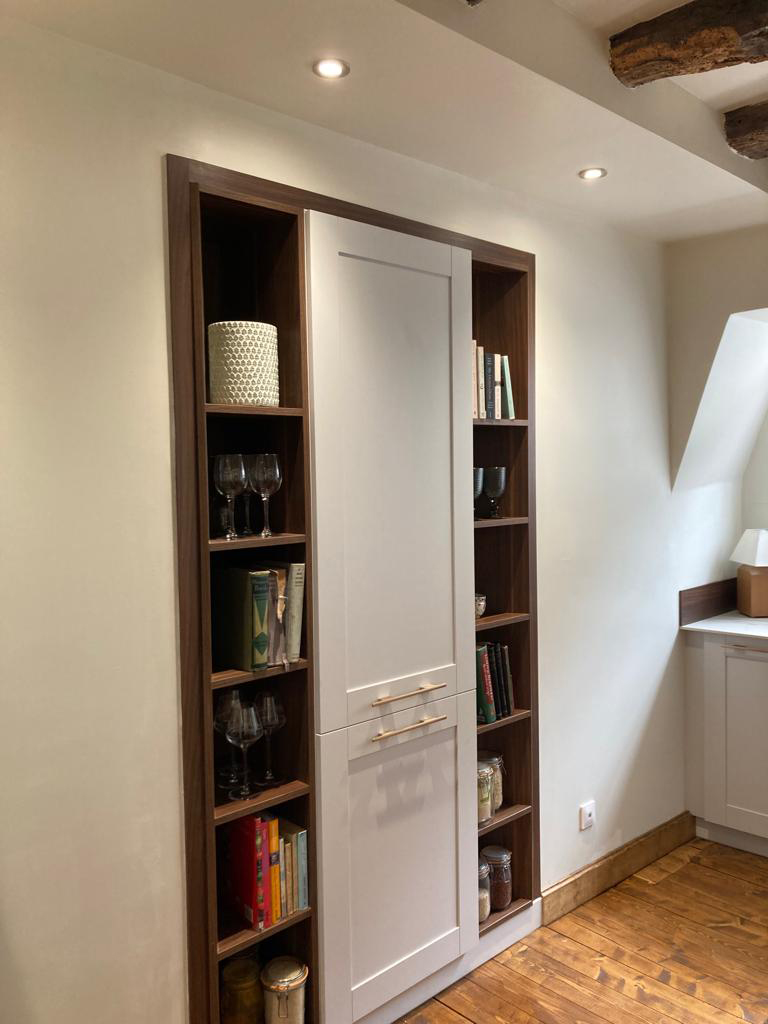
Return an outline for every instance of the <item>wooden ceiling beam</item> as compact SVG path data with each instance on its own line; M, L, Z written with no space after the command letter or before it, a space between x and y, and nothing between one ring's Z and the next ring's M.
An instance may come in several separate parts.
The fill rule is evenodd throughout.
M623 84L633 87L666 78L707 71L743 63L757 63L768 59L768 0L694 0L682 6L614 35L610 41L611 65L615 75Z
M768 101L741 107L725 114L725 131L728 144L738 153L752 159L768 158Z

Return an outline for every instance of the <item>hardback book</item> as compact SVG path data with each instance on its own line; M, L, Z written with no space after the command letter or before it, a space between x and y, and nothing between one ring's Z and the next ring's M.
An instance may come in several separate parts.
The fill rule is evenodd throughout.
M269 571L229 568L216 575L214 607L218 657L225 666L250 672L268 668L269 630Z
M494 419L502 419L502 356L495 353L493 357L494 363Z
M269 625L268 666L287 665L285 621L286 597L288 570L286 566L268 567L269 575Z
M502 416L506 419L515 419L515 410L511 379L509 359L508 355L502 356L502 378L503 382L502 393Z
M477 379L478 401L478 419L485 419L487 414L486 409L485 381L485 365L484 350L482 346L477 345Z
M280 898L281 918L287 916L288 912L287 907L287 882L285 840L281 835L278 840L279 852L279 874Z
M267 825L269 842L270 894L272 913L272 924L277 923L281 918L280 852L279 839L279 822L274 816L264 815Z
M494 702L494 706L497 718L502 718L504 715L499 668L496 657L495 644L487 643L487 652Z
M476 662L478 705L485 725L496 721L496 714L493 695L488 657L487 644L476 645Z
M306 829L302 829L298 834L297 838L299 867L298 878L298 909L303 910L309 907L308 853L307 833Z
M308 902L302 902L302 885L301 878L303 870L304 876L304 890L306 886L306 865L302 865L302 856L306 861L306 829L287 820L280 820L280 831L285 840L286 844L291 850L289 861L292 871L291 875L289 904L293 906L293 913L308 906Z
M498 683L499 701L501 709L499 717L506 717L510 713L508 705L506 690L506 676L503 663L503 655L499 642L489 645L492 649Z
M515 705L512 675L510 667L509 648L505 644L502 648L503 659L505 670L509 711L510 715L515 709Z
M485 360L484 373L486 418L494 419L494 357L492 353L485 353Z
M472 387L473 409L473 419L478 419L478 388L477 365L477 340L472 340Z
M236 820L230 827L230 879L232 895L236 909L255 930L262 930L271 924L265 887L265 878L269 868L268 854L264 845L265 835L260 818L249 816Z
M257 873L257 879L260 889L260 895L263 902L264 928L269 928L273 922L272 917L271 884L268 823L261 818L256 818L256 850L260 869Z
M262 567L271 571L281 571L285 574L284 607L281 626L284 632L284 662L291 663L301 659L301 638L303 619L304 598L306 570L305 563L289 563L263 562Z

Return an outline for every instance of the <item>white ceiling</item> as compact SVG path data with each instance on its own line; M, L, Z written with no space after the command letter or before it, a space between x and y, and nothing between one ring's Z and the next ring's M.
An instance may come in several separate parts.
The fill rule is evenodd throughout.
M743 65L695 75L681 76L674 81L720 113L744 104L768 99L768 62L759 64ZM682 5L682 0L554 0L562 7L607 38L611 35L637 23L651 18Z
M768 195L756 186L588 99L391 0L227 0L225 18L220 5L201 0L0 0L0 9L51 30L162 69L224 92L480 180L584 213L657 239L677 238L768 222ZM338 83L321 82L310 72L313 59L333 53L351 62L352 74ZM577 177L578 169L595 164L610 168L608 179L587 185Z

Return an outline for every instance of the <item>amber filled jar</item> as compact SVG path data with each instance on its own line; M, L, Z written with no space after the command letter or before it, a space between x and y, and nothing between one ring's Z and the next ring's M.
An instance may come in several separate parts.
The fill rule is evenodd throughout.
M263 999L259 976L258 964L250 959L238 959L229 963L223 968L221 976L221 1024L260 1024L263 1019Z
M488 846L481 851L483 857L487 860L490 871L490 892L491 910L495 912L506 909L512 903L512 886L511 853L508 849L500 846Z
M486 764L478 764L477 773L478 823L482 825L490 820L493 816L493 779L494 773L492 767Z
M488 864L484 857L480 856L479 861L478 877L479 889L479 923L483 923L489 917L491 912L490 889L490 869Z
M493 780L493 784L492 805L494 814L500 810L503 804L503 786L504 764L503 756L495 752L485 751L478 751L478 762L485 764L492 768L494 773Z

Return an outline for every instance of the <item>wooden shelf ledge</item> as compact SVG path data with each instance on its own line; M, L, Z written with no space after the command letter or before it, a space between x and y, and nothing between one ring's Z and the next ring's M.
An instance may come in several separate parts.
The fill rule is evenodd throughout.
M294 407L217 404L206 403L204 407L207 415L239 415L262 416L304 417L304 408Z
M251 536L239 536L231 540L224 538L215 538L209 539L209 548L211 552L219 552L229 550L255 549L285 545L297 545L306 543L306 535L295 533L283 533L281 534L274 534L270 537L265 538L257 535Z
M213 673L211 677L211 686L213 690L237 686L272 678L288 675L292 673L305 670L309 667L309 661L303 658L295 662L289 663L287 667L281 666L272 666L257 672L248 672L240 670L225 670Z
M474 530L498 527L506 527L524 525L529 524L529 517L525 516L523 517L509 517L478 519L474 521Z
M216 827L245 816L263 811L282 803L307 795L312 791L309 784L298 780L294 780L272 788L264 790L255 796L245 800L227 802L214 807L214 823Z
M478 836L481 837L500 828L505 825L524 817L530 814L532 809L530 805L517 804L503 807L496 813L490 821L478 827Z
M531 711L527 709L517 709L509 715L497 719L491 723L477 725L477 731L478 735L493 731L508 725L532 718L531 717Z
M529 419L473 419L473 425L480 427L528 427L529 423Z
M219 961L239 953L280 932L296 924L309 918L312 914L312 908L307 908L282 919L270 927L261 931L247 928L233 933L218 941L217 946L217 956Z
M492 615L488 615L476 620L476 632L480 632L504 626L521 622L529 621L531 616L527 613L511 612Z
M514 900L510 906L504 910L492 913L485 922L481 923L479 927L480 936L486 933L505 921L518 914L532 905L532 900L524 898L522 899Z

